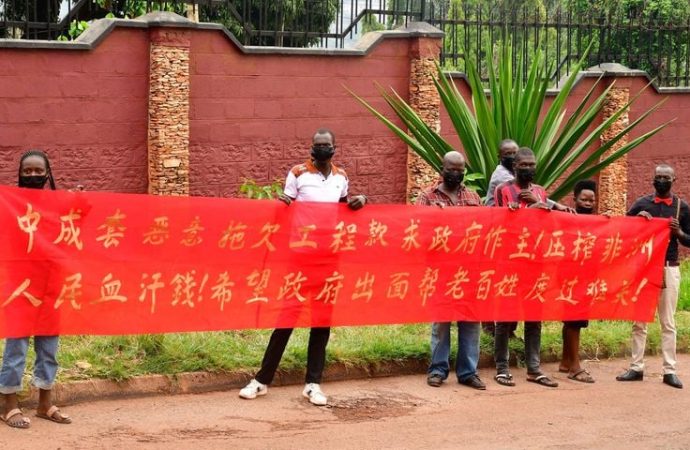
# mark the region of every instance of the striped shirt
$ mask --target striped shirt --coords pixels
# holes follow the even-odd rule
[[[460,187],[458,191],[458,199],[456,203],[446,194],[439,189],[443,183],[441,181],[436,184],[424,190],[418,197],[416,201],[416,205],[431,206],[481,206],[481,200],[478,194],[462,185]]]

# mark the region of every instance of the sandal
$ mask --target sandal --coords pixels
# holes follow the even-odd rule
[[[529,375],[526,381],[531,382],[547,387],[552,387],[554,388],[558,386],[558,383],[552,380],[547,376],[542,374],[540,374],[535,377],[530,379]]]
[[[595,381],[591,375],[587,370],[583,369],[580,370],[573,374],[568,375],[568,379],[580,382],[587,383],[594,383]]]
[[[500,373],[502,374],[497,374],[494,378],[497,383],[501,385],[506,386],[512,387],[516,385],[511,374]]]
[[[53,405],[47,410],[46,414],[42,414],[36,413],[36,417],[54,422],[60,424],[69,424],[73,422],[70,417],[62,414],[57,406]]]
[[[16,428],[26,429],[30,427],[31,422],[29,418],[23,416],[23,412],[19,408],[15,408],[7,413],[6,415],[2,416],[0,414],[0,420],[1,420],[11,427]],[[11,419],[18,415],[22,415],[22,419],[17,422],[11,422]]]

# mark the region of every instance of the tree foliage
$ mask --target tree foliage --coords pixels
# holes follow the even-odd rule
[[[509,36],[513,43],[515,53],[530,54],[526,50],[541,49],[545,56],[545,63],[555,70],[549,75],[556,80],[567,71],[568,67],[579,59],[588,43],[594,42],[586,64],[590,66],[606,62],[617,62],[632,68],[644,70],[668,84],[678,84],[682,75],[690,71],[688,67],[690,2],[686,0],[502,0],[484,2],[479,0],[448,0],[439,4],[430,20],[446,32],[444,41],[445,67],[450,70],[466,71],[468,59],[486,71],[484,50],[490,41],[495,48]]]

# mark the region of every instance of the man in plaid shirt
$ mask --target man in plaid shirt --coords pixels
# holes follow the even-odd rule
[[[421,193],[416,202],[417,205],[446,207],[457,206],[481,206],[480,196],[467,188],[462,183],[465,170],[465,160],[462,154],[452,150],[443,157],[443,180]],[[456,374],[459,383],[483,391],[486,387],[477,374],[477,368],[479,356],[479,344],[480,326],[479,322],[472,322],[458,321],[458,349],[456,361]],[[427,384],[434,387],[440,387],[449,374],[450,340],[451,322],[432,323],[431,344],[431,363],[428,369]]]

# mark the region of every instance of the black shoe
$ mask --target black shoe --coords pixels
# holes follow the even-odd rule
[[[475,374],[466,379],[461,381],[459,379],[459,384],[465,385],[478,390],[486,390],[486,386],[481,380],[478,375]]]
[[[436,374],[432,374],[427,377],[427,384],[430,386],[435,387],[439,387],[443,384],[443,379],[440,375]]]
[[[674,374],[665,374],[663,377],[663,383],[664,383],[675,388],[682,389],[683,385],[679,378]]]
[[[642,381],[643,379],[643,372],[639,371],[636,371],[632,369],[628,370],[622,374],[617,376],[616,379],[618,381]]]

